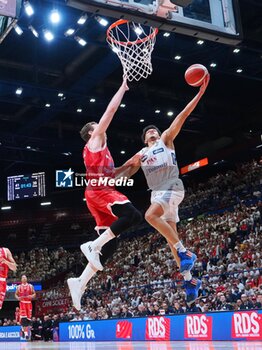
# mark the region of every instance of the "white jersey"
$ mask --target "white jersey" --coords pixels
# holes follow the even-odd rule
[[[167,190],[183,191],[184,190],[182,181],[179,178],[179,169],[177,163],[176,157],[175,150],[168,148],[165,144],[161,138],[151,147],[147,147],[143,148],[140,152],[141,156],[141,166],[146,178],[149,189],[156,191]]]

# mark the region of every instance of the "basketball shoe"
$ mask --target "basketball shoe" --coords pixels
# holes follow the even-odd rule
[[[188,272],[190,272],[193,267],[195,262],[197,258],[197,256],[193,253],[188,250],[185,252],[178,252],[178,255],[180,259],[180,272],[183,276],[184,275]]]
[[[184,282],[184,286],[186,290],[186,301],[189,306],[190,306],[195,302],[198,297],[198,292],[200,288],[202,283],[201,280],[194,278],[193,277],[190,281],[186,281]]]
[[[100,259],[99,255],[101,255],[100,248],[94,245],[92,241],[90,241],[86,243],[81,245],[80,248],[83,253],[86,257],[87,259],[97,270],[102,271],[103,269],[103,267],[100,261]]]
[[[81,291],[80,280],[79,278],[69,278],[67,281],[68,286],[72,300],[73,306],[74,306],[76,310],[80,311],[81,309],[81,299],[83,292]]]

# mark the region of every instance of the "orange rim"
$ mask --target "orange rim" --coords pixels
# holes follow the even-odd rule
[[[155,28],[152,33],[144,38],[133,41],[129,41],[125,42],[119,41],[111,37],[111,30],[121,25],[129,22],[129,21],[122,19],[121,19],[110,25],[110,26],[107,30],[107,39],[111,42],[116,44],[125,45],[123,46],[128,45],[139,44],[147,41],[155,37],[158,33],[158,28]]]

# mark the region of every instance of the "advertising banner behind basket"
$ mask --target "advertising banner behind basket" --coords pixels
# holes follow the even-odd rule
[[[151,341],[184,340],[248,340],[262,340],[262,310],[256,310],[244,312],[220,312],[204,314],[194,314],[141,318],[137,318],[117,320],[107,320],[84,322],[78,322],[64,323],[60,324],[60,341],[108,341],[127,340],[142,341],[146,340]]]
[[[52,313],[56,313],[67,312],[70,304],[70,299],[68,298],[59,298],[61,299],[57,299],[42,301],[37,301],[35,305],[35,316],[37,317]]]

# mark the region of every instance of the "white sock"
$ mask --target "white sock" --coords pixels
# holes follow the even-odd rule
[[[190,271],[189,271],[183,275],[185,281],[190,281],[192,279],[192,275]]]
[[[186,249],[183,245],[181,241],[178,241],[173,247],[179,252],[184,253],[182,252],[186,252]]]
[[[87,284],[94,275],[96,274],[97,270],[94,268],[92,268],[90,263],[88,263],[88,264],[84,270],[79,278],[81,291],[84,292]]]
[[[99,247],[101,249],[106,243],[114,238],[115,238],[115,236],[112,231],[111,231],[109,227],[105,232],[104,232],[94,241],[93,242],[93,246],[95,247]]]

